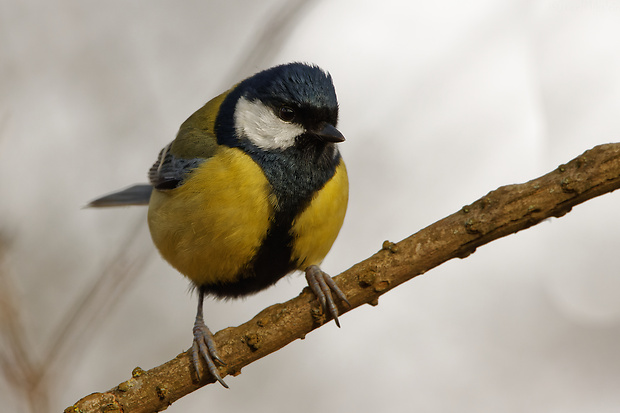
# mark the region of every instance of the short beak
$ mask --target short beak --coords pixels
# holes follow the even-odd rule
[[[345,141],[345,137],[343,136],[341,132],[332,125],[328,123],[324,123],[318,127],[320,128],[313,132],[317,137],[323,141],[337,143]]]

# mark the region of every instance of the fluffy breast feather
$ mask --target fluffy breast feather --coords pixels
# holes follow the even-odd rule
[[[198,285],[234,282],[244,267],[248,265],[259,249],[268,231],[274,212],[274,200],[267,180],[261,169],[248,155],[236,148],[225,148],[195,169],[183,185],[168,191],[153,191],[149,208],[148,220],[153,240],[163,257],[174,267]]]
[[[307,207],[294,219],[291,230],[291,234],[293,238],[292,254],[291,259],[296,265],[297,269],[304,270],[308,265],[319,265],[331,248],[339,232],[345,217],[348,201],[348,180],[346,168],[342,158],[332,178],[327,182],[323,188],[316,193]]]

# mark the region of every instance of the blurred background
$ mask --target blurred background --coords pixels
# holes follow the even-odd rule
[[[341,108],[339,128],[348,139],[341,146],[351,180],[350,207],[341,234],[322,267],[333,276],[379,250],[384,240],[398,241],[504,184],[524,182],[550,171],[595,145],[620,140],[620,3],[608,0],[399,1],[363,2],[350,0],[172,1],[0,0],[0,369],[0,398],[4,412],[58,412],[89,393],[108,390],[130,377],[133,367],[153,368],[190,347],[196,300],[185,280],[156,254],[145,224],[146,208],[91,210],[81,208],[97,196],[144,180],[161,147],[173,139],[180,124],[202,104],[243,78],[272,65],[293,61],[313,62],[332,72]],[[244,369],[240,376],[226,378],[231,390],[209,385],[171,405],[169,412],[227,411],[486,412],[617,412],[620,407],[620,285],[618,262],[620,193],[612,193],[578,206],[570,214],[484,246],[465,260],[453,260],[381,297],[379,307],[365,306],[342,317],[342,330],[332,323]],[[307,283],[298,273],[248,300],[206,303],[206,321],[213,331],[243,323],[266,306],[293,298]]]

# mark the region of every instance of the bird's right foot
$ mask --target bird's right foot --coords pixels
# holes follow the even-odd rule
[[[192,355],[193,365],[199,379],[201,378],[200,359],[201,357],[206,363],[207,369],[212,376],[224,387],[228,389],[228,385],[224,381],[220,375],[219,370],[215,364],[215,361],[222,365],[226,365],[219,356],[217,352],[213,335],[205,324],[201,318],[197,317],[194,325],[193,332],[194,338],[192,348]]]
[[[202,358],[206,363],[208,372],[225,388],[229,388],[222,378],[216,365],[215,361],[224,366],[225,364],[218,355],[213,335],[204,322],[203,313],[203,304],[205,293],[204,289],[199,289],[198,303],[197,312],[193,329],[192,359],[194,368],[200,381],[201,373],[200,359]]]

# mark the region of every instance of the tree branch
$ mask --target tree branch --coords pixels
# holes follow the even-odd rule
[[[377,304],[379,296],[406,281],[456,257],[464,258],[474,252],[476,248],[499,238],[530,227],[550,217],[562,217],[576,205],[620,187],[620,142],[598,146],[543,176],[523,184],[509,185],[501,187],[455,213],[431,225],[398,243],[384,242],[382,250],[339,275],[335,280],[347,296],[353,308],[339,307],[343,313],[364,304]],[[299,296],[284,303],[268,307],[249,321],[237,327],[229,327],[217,333],[215,337],[219,353],[227,365],[220,368],[222,376],[239,374],[243,367],[279,349],[319,327],[326,321],[313,294],[306,287]],[[135,368],[131,378],[105,393],[95,393],[85,397],[64,412],[149,412],[162,410],[178,399],[215,380],[208,377],[198,383],[192,368],[189,353],[185,352],[164,364],[147,371]]]

